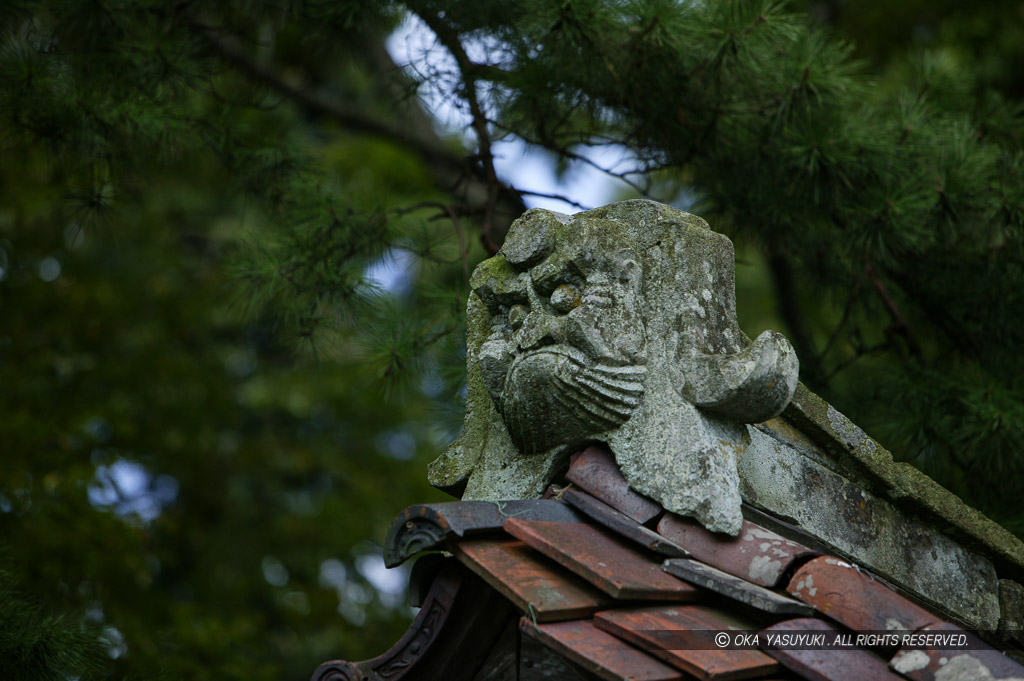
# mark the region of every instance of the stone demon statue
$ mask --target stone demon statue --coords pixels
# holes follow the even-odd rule
[[[728,238],[712,231],[703,219],[655,202],[636,199],[569,216],[534,208],[514,223],[499,254],[479,265],[472,277],[468,312],[468,402],[464,429],[458,441],[430,466],[431,483],[468,499],[536,498],[566,465],[568,455],[589,443],[602,442],[612,451],[630,485],[674,512],[694,517],[711,530],[737,535],[741,522],[737,461],[750,441],[746,425],[774,417],[789,403],[797,384],[798,364],[792,348],[783,335],[768,331],[751,342],[738,327],[735,314],[733,246]]]

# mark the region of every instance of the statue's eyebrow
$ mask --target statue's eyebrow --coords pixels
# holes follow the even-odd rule
[[[503,267],[491,266],[497,269],[489,273],[483,273],[479,281],[475,282],[474,291],[493,314],[497,313],[501,306],[508,306],[529,301],[526,289],[526,283],[522,278],[522,274],[516,272],[507,265]]]
[[[571,254],[561,251],[557,251],[542,262],[530,270],[530,278],[537,290],[542,294],[549,295],[558,285],[574,281],[579,273],[575,257]]]
[[[509,307],[516,304],[527,304],[529,301],[529,296],[525,289],[511,289],[502,292],[498,292],[495,297],[498,302],[505,306]]]

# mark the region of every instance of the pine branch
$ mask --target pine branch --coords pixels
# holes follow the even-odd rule
[[[963,356],[983,361],[985,358],[980,355],[978,346],[968,333],[959,327],[956,320],[951,318],[947,311],[933,301],[915,279],[913,275],[887,270],[887,272],[923,313],[928,320],[946,336],[953,345]]]
[[[823,365],[825,359],[831,351],[841,334],[847,323],[852,312],[863,283],[863,277],[857,279],[857,281],[847,298],[840,321],[836,325],[824,348],[818,356],[817,360],[819,364]],[[837,371],[832,371],[829,376],[834,375]]]
[[[404,131],[392,127],[358,109],[322,91],[306,86],[298,86],[291,83],[280,70],[269,64],[263,63],[248,53],[240,39],[225,30],[204,24],[197,20],[191,20],[191,24],[223,58],[251,78],[278,91],[309,111],[334,118],[337,122],[355,131],[387,138],[411,149],[428,161],[461,170],[463,162],[430,141],[407,135]]]
[[[538,192],[527,190],[517,189],[516,191],[523,195],[533,196],[557,200],[573,206],[581,210],[588,210],[591,208],[562,194]]]
[[[466,53],[457,33],[435,15],[416,7],[416,3],[410,3],[411,8],[437,36],[441,43],[447,48],[454,58],[462,77],[464,95],[469,105],[473,128],[477,138],[478,150],[477,155],[483,167],[484,179],[487,185],[487,197],[482,230],[482,240],[486,249],[493,254],[499,249],[493,238],[492,216],[499,192],[500,185],[495,170],[487,119],[481,106],[477,90],[477,69]]]
[[[471,204],[483,204],[485,246],[493,253],[497,251],[511,222],[526,209],[518,193],[497,180],[492,163],[485,167],[483,178],[468,160],[451,152],[432,129],[422,123],[404,128],[391,126],[325,91],[308,85],[295,85],[274,65],[259,61],[244,48],[241,40],[227,30],[209,25],[197,18],[187,17],[189,24],[226,61],[250,78],[284,95],[311,113],[330,117],[352,130],[385,138],[411,150],[423,159],[439,188],[455,194]],[[387,68],[381,55],[375,52],[371,56],[375,65]],[[387,58],[391,70],[397,70],[397,66]]]
[[[470,276],[467,244],[465,238],[465,234],[460,221],[460,216],[465,214],[461,206],[455,206],[439,202],[423,201],[394,212],[398,215],[404,215],[425,208],[435,208],[441,211],[441,214],[434,216],[431,220],[447,217],[452,223],[458,237],[460,260],[462,265],[464,280],[468,283]]]
[[[800,360],[803,380],[813,386],[824,386],[829,378],[822,373],[819,354],[816,352],[812,336],[806,325],[799,301],[799,295],[795,288],[790,263],[784,255],[776,250],[771,252],[767,258],[780,314],[789,331],[797,356]]]
[[[622,182],[638,193],[643,198],[655,199],[648,188],[631,179],[629,175],[638,175],[645,177],[651,172],[665,169],[672,166],[645,168],[619,172],[606,168],[587,156],[574,152],[567,145],[555,143],[555,141],[529,137],[521,131],[513,130],[493,121],[491,122],[508,133],[520,138],[527,143],[554,152],[566,160],[578,161]],[[596,144],[588,135],[580,134],[578,144],[586,146],[628,146],[627,141],[610,138],[604,138]],[[521,194],[525,193],[533,195],[544,196],[533,192],[526,192],[522,190],[515,190]],[[555,194],[549,198],[561,198]],[[583,208],[580,204],[574,204],[578,207]]]
[[[869,261],[864,269],[867,274],[886,311],[892,319],[894,330],[902,335],[906,341],[912,355],[917,358],[922,357],[921,349],[914,336],[910,327],[902,313]]]

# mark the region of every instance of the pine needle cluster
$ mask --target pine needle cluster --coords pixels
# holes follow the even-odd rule
[[[760,253],[771,275],[778,313],[802,360],[804,380],[945,482],[998,515],[1018,489],[998,494],[995,506],[976,494],[992,482],[987,471],[1011,470],[1019,434],[1007,424],[1024,399],[1019,385],[1024,207],[1019,102],[980,80],[962,50],[918,51],[882,73],[854,57],[854,47],[776,2],[522,2],[503,6],[461,1],[368,7],[363,3],[253,3],[212,7],[154,2],[53,2],[11,2],[4,7],[0,78],[5,149],[14,155],[45,150],[51,192],[59,192],[61,212],[77,227],[132,222],[133,207],[165,170],[216,160],[229,189],[212,211],[245,214],[248,240],[232,261],[248,308],[288,338],[321,354],[322,333],[347,328],[351,342],[332,337],[329,347],[364,348],[371,373],[392,383],[407,372],[406,385],[451,352],[429,350],[460,325],[446,318],[464,293],[466,274],[479,255],[465,229],[479,230],[485,250],[495,250],[510,216],[499,217],[499,198],[513,192],[493,173],[492,140],[517,137],[570,163],[584,157],[586,146],[619,144],[638,159],[632,177],[682,179],[694,210]],[[370,36],[384,36],[404,8],[425,25],[454,61],[424,71],[450,102],[470,116],[476,149],[461,162],[457,143],[423,132],[422,113],[407,113],[418,82],[396,70],[374,73]],[[369,133],[411,150],[450,197],[430,189],[397,192],[381,172],[369,185],[381,193],[371,201],[356,177],[324,167],[324,145],[350,143],[352,133]],[[431,259],[438,236],[461,245],[406,302],[382,301],[366,277],[369,267],[396,247]],[[929,413],[928,429],[892,415],[892,395],[899,395],[906,414]],[[409,241],[427,213],[404,212],[418,198],[434,205],[431,227]],[[953,385],[961,398],[934,400],[926,395]],[[473,205],[472,181],[488,196]]]
[[[43,614],[36,605],[29,602],[16,590],[13,575],[6,569],[0,571],[0,632],[0,676],[11,681],[65,681],[69,678],[78,678],[86,681],[99,678],[105,662],[109,657],[103,631],[100,627],[81,616]]]
[[[6,0],[0,10],[0,301],[19,333],[0,337],[0,366],[11,389],[0,428],[25,468],[0,477],[0,525],[20,537],[81,519],[82,537],[113,542],[130,560],[72,566],[44,561],[36,585],[62,585],[67,610],[97,602],[129,624],[124,669],[158,669],[160,626],[188,656],[170,669],[220,678],[265,678],[308,666],[295,630],[360,632],[359,613],[337,611],[315,567],[326,561],[337,578],[354,563],[312,550],[321,512],[350,539],[387,524],[395,505],[376,481],[412,494],[423,473],[404,464],[409,437],[458,429],[464,391],[464,315],[469,275],[476,263],[498,250],[508,226],[534,196],[496,171],[496,143],[513,140],[548,155],[559,172],[593,162],[595,150],[620,149],[636,166],[609,170],[630,189],[607,200],[642,196],[675,201],[736,240],[739,289],[762,303],[740,318],[750,336],[769,326],[785,333],[797,348],[803,381],[893,450],[1016,532],[1023,533],[1024,458],[1024,150],[1022,144],[1024,34],[1012,8],[933,5],[925,13],[873,1],[823,23],[787,4],[762,0],[367,1]],[[0,661],[11,655],[30,678],[64,678],[109,664],[101,634],[72,619],[41,616],[0,582]],[[149,531],[95,506],[86,493],[100,467],[133,457],[180,486],[180,497]],[[253,522],[291,549],[278,562],[299,586],[262,578],[263,550],[230,544]],[[117,575],[133,595],[150,592],[175,621],[166,627],[93,584],[89,570]],[[386,50],[387,39],[404,20],[428,38],[430,58],[400,65]],[[262,660],[258,674],[241,662],[204,658],[221,640]],[[67,557],[55,539],[17,547],[22,557]],[[428,108],[441,104],[462,115],[463,129],[445,129]],[[348,588],[363,608],[374,602],[365,578],[352,578]],[[187,529],[210,520],[226,533],[198,539]],[[397,618],[391,609],[365,627],[388,641],[376,624]],[[260,627],[274,632],[274,647],[261,638]],[[880,33],[867,17],[889,21]],[[379,278],[389,262],[395,281]]]
[[[1021,494],[1019,413],[1024,405],[1019,348],[1024,336],[1024,249],[1024,198],[1019,103],[980,82],[969,59],[946,50],[911,54],[892,72],[879,74],[854,57],[854,47],[774,2],[676,3],[573,1],[563,3],[527,2],[483,13],[471,3],[445,3],[445,23],[465,36],[496,36],[503,46],[480,72],[501,87],[490,101],[495,126],[571,159],[586,145],[616,141],[636,152],[639,173],[685,171],[694,211],[759,252],[770,272],[778,313],[802,360],[802,379],[895,448],[899,456],[914,461],[969,500],[1019,529],[1024,519],[1014,501]]]

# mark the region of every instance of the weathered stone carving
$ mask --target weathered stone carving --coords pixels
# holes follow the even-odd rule
[[[765,332],[751,343],[740,330],[735,318],[733,249],[729,238],[711,231],[702,219],[653,201],[625,201],[571,216],[533,209],[514,223],[498,256],[481,263],[472,276],[468,315],[468,395],[465,425],[461,438],[430,467],[431,483],[472,500],[539,497],[571,453],[590,441],[607,443],[631,486],[675,512],[694,517],[711,530],[737,534],[742,523],[736,461],[750,440],[745,425],[774,417],[787,405],[797,385],[798,363],[790,344],[777,332]]]

